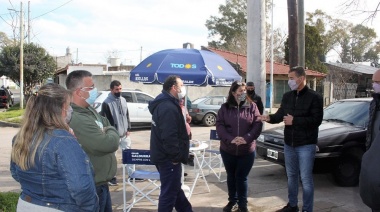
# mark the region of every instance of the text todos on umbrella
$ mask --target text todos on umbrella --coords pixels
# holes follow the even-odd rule
[[[189,69],[196,69],[196,64],[188,64],[174,63],[170,63],[172,69],[173,68],[177,68],[184,69],[182,68]]]

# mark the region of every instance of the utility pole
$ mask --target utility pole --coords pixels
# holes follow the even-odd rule
[[[298,38],[299,44],[298,48],[299,60],[299,66],[305,68],[305,29],[304,10],[304,0],[298,0]]]
[[[298,58],[298,23],[297,4],[297,0],[287,0],[288,10],[288,24],[289,44],[289,59],[288,63],[290,68],[294,67],[299,65]]]
[[[23,17],[23,5],[21,1],[20,6],[20,109],[23,109],[24,94],[23,83],[23,50],[24,34]]]
[[[247,67],[247,71],[246,80],[254,82],[256,93],[261,96],[264,103],[266,102],[266,72],[265,49],[265,42],[266,38],[265,29],[265,0],[257,0],[253,1],[249,0],[247,3]]]
[[[140,63],[142,60],[142,45],[140,48]]]
[[[273,74],[273,61],[274,63],[273,54],[273,32],[274,34],[273,25],[273,6],[274,8],[273,0],[271,2],[271,32],[270,43],[271,41],[270,47],[271,51],[270,66],[270,106],[269,104],[270,109],[269,112],[272,113],[273,97],[274,97],[273,92],[273,81],[274,83]]]
[[[30,29],[31,28],[30,21],[30,1],[28,1],[28,34],[27,32],[28,38],[28,44],[30,44],[30,36],[31,38]]]

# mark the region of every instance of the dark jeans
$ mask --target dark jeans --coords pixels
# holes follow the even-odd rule
[[[253,165],[254,164],[255,152],[246,155],[238,156],[229,154],[222,150],[220,151],[223,161],[227,175],[228,197],[229,202],[237,202],[240,207],[247,207],[248,183],[247,185],[248,176]]]
[[[104,184],[99,186],[98,187],[97,185],[96,190],[99,200],[99,204],[100,212],[112,212],[112,207],[111,196],[109,190],[108,184]]]
[[[180,163],[174,165],[172,162],[168,161],[157,165],[156,166],[160,174],[161,188],[160,192],[158,208],[158,212],[168,212],[173,210],[173,206],[178,212],[192,212],[192,207],[181,188],[181,183],[182,167]]]

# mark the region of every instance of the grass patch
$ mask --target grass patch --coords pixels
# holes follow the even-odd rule
[[[8,109],[4,112],[0,112],[0,121],[2,121],[14,123],[21,123],[21,119],[24,112],[24,109],[21,110],[19,104],[17,104],[12,107]]]
[[[14,212],[16,211],[18,199],[20,194],[19,193],[11,192],[0,192],[0,211],[5,212]]]

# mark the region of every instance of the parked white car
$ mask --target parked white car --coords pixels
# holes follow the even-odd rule
[[[132,127],[135,128],[139,126],[146,126],[151,124],[151,120],[152,116],[148,109],[148,103],[155,98],[149,94],[145,93],[140,90],[127,89],[123,89],[121,95],[121,96],[125,98],[127,102],[127,106],[129,111],[129,115]],[[110,91],[99,91],[98,96],[93,106],[99,114],[101,110],[101,106],[104,101],[107,97]]]

